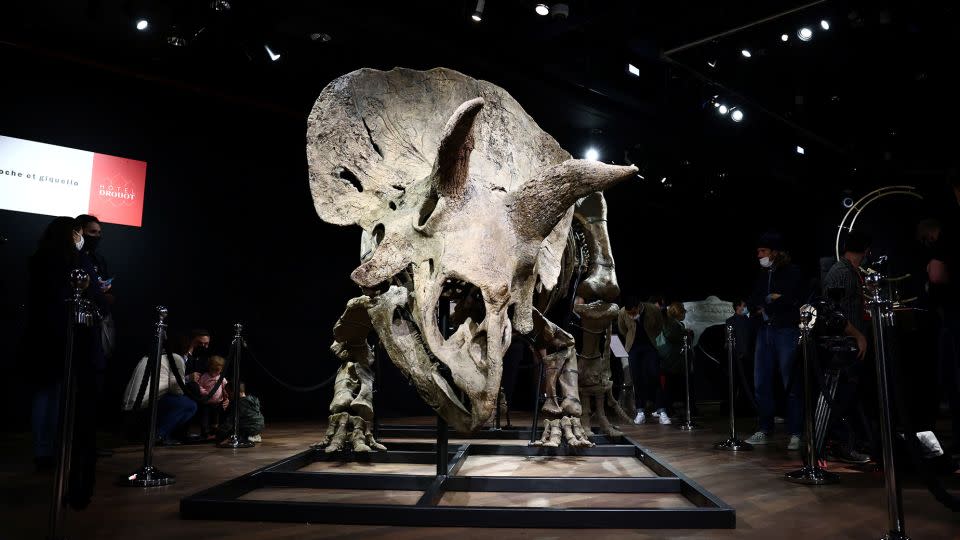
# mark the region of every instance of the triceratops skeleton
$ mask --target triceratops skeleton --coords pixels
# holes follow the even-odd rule
[[[374,329],[391,360],[406,375],[428,405],[459,431],[473,431],[485,424],[498,404],[503,356],[515,332],[530,336],[544,356],[545,367],[564,395],[543,405],[549,417],[543,443],[558,444],[561,426],[570,444],[590,445],[581,427],[574,339],[542,315],[570,282],[571,248],[571,224],[575,211],[584,237],[589,235],[592,263],[578,290],[579,297],[608,304],[618,292],[604,221],[605,205],[600,191],[636,173],[636,168],[573,159],[501,88],[447,69],[416,71],[400,68],[385,72],[363,68],[336,79],[322,91],[308,119],[307,150],[311,191],[318,215],[332,224],[362,226],[361,262],[350,276],[366,294],[350,300],[334,331],[333,352],[344,362],[336,379],[329,429],[320,445],[333,452],[350,444],[355,452],[384,448],[371,437],[373,352],[366,339]],[[456,330],[446,337],[437,324],[440,296],[459,302]],[[546,394],[556,396],[556,384],[547,384]]]

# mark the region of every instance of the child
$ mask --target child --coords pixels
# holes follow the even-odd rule
[[[261,433],[264,427],[264,418],[261,412],[259,399],[254,396],[246,396],[245,385],[241,382],[239,386],[240,394],[239,425],[238,436],[253,442],[262,442]],[[220,423],[217,433],[217,440],[223,440],[233,434],[234,411],[232,406],[226,410],[224,421]],[[227,385],[226,392],[232,396],[232,385]]]
[[[218,387],[217,382],[223,371],[226,362],[223,357],[214,355],[209,358],[207,371],[201,375],[194,374],[200,388],[201,397],[200,406],[201,437],[205,439],[214,439],[211,429],[215,431],[217,427],[216,419],[220,408],[225,409],[229,406],[228,394],[224,390],[229,381],[224,377]],[[211,426],[211,415],[213,422]]]

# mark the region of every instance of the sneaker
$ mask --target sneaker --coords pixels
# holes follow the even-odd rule
[[[795,451],[800,449],[801,440],[798,435],[791,435],[787,447],[787,451]]]
[[[672,424],[672,422],[668,415],[664,412],[659,415],[659,423],[662,425],[668,425]]]
[[[634,424],[638,424],[637,425],[645,423],[646,418],[645,415],[644,411],[640,410],[641,411],[638,411],[634,420]]]
[[[661,410],[656,410],[650,415],[655,418],[660,418],[661,414]]]
[[[763,445],[768,444],[770,439],[770,435],[762,431],[758,431],[745,441],[752,445]]]
[[[257,435],[252,435],[247,438],[249,441],[258,443],[262,442],[262,436],[259,434],[255,434]]]
[[[837,461],[852,464],[867,464],[871,459],[869,455],[860,452],[847,445],[836,445],[829,450],[827,458],[831,461]]]

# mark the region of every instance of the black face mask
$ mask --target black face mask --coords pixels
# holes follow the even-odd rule
[[[84,248],[89,251],[95,251],[97,248],[101,238],[85,234],[83,235],[84,241]]]

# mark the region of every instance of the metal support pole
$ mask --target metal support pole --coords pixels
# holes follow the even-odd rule
[[[59,540],[63,539],[65,497],[71,462],[75,421],[74,415],[76,396],[76,388],[73,367],[74,332],[75,326],[92,324],[92,317],[82,296],[90,281],[89,274],[77,268],[71,272],[69,279],[74,294],[66,300],[69,319],[67,323],[63,376],[59,391],[59,401],[58,450],[54,480],[53,492],[48,519],[48,539]]]
[[[824,470],[820,467],[814,427],[814,403],[812,395],[813,391],[810,356],[810,335],[816,315],[815,309],[811,306],[806,305],[801,308],[801,320],[800,327],[801,335],[800,342],[803,359],[803,368],[806,453],[804,465],[799,469],[785,473],[785,479],[792,482],[808,485],[820,485],[839,482],[838,474]]]
[[[234,329],[235,333],[233,338],[234,356],[232,366],[231,384],[233,391],[231,396],[233,411],[233,433],[226,439],[216,445],[221,448],[249,448],[254,446],[254,443],[240,437],[240,363],[242,355],[243,343],[242,331],[244,326],[240,323],[234,323]]]
[[[498,394],[494,418],[494,424],[490,431],[501,431],[501,417],[500,408],[503,401],[502,398],[502,387],[498,392]]]
[[[448,449],[448,442],[449,436],[448,429],[448,425],[446,421],[442,416],[438,415],[436,424],[437,428],[437,461],[436,474],[439,476],[446,476],[448,473],[448,464],[449,460]]]
[[[738,451],[753,450],[753,446],[737,437],[735,426],[735,395],[734,366],[735,340],[734,329],[732,325],[726,325],[726,336],[728,367],[729,399],[729,413],[730,435],[727,440],[715,444],[714,448],[718,450],[733,451]]]
[[[902,504],[902,493],[897,479],[893,451],[893,430],[887,364],[889,357],[886,345],[886,332],[894,327],[892,299],[885,295],[886,290],[883,286],[884,276],[878,273],[865,276],[865,288],[867,303],[870,310],[874,336],[882,445],[884,477],[886,489],[885,497],[888,511],[888,529],[884,537],[887,540],[907,540]]]
[[[686,397],[685,404],[685,422],[678,427],[683,431],[692,431],[700,428],[692,423],[691,412],[690,385],[689,370],[690,372],[689,343],[689,335],[685,332],[683,336],[682,354],[684,361],[684,370]]]
[[[156,436],[159,386],[163,348],[166,332],[166,325],[165,320],[168,314],[167,308],[159,305],[156,309],[158,320],[155,326],[156,347],[153,362],[149,367],[152,371],[152,376],[150,394],[150,422],[144,449],[143,465],[131,474],[119,480],[118,485],[132,487],[155,487],[173,484],[176,477],[156,469],[152,463],[154,447]],[[173,354],[168,350],[166,354]]]
[[[530,442],[532,443],[537,440],[537,431],[539,420],[539,414],[544,398],[543,392],[541,391],[544,378],[544,359],[539,357],[538,353],[534,349],[534,355],[539,358],[539,375],[535,383],[535,393],[533,417],[533,422],[531,427]]]

